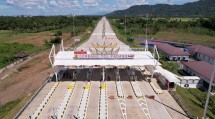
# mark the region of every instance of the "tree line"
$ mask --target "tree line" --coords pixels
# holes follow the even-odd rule
[[[60,29],[67,26],[72,26],[73,24],[73,17],[71,16],[32,16],[33,17],[27,16],[21,16],[13,17],[5,16],[1,16],[0,19],[0,30],[13,30],[13,32],[38,32],[47,31],[51,30]],[[91,26],[93,25],[93,21],[98,19],[100,17],[94,16],[77,16],[74,18],[75,22],[75,26],[80,26],[78,25],[85,26]]]
[[[182,29],[194,33],[214,36],[215,30],[215,17],[203,18],[195,18],[186,20],[185,18],[180,19],[164,18],[148,18],[136,16],[134,17],[131,16],[127,17],[114,17],[112,16],[107,18],[111,19],[112,24],[118,28],[119,30],[124,31],[125,26],[126,24],[127,29],[126,33],[131,35],[138,34],[145,34],[146,26],[147,23],[148,31],[148,35],[152,34],[153,35],[157,33],[158,31],[172,29]]]

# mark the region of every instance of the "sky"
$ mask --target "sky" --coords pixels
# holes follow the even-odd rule
[[[89,15],[97,13],[101,13],[106,12],[104,13],[113,12],[111,11],[126,9],[134,5],[142,5],[146,4],[151,5],[163,3],[164,4],[185,4],[183,3],[198,1],[196,0],[0,0],[0,16],[6,16],[27,15],[41,15],[45,16],[50,15],[68,15],[72,14],[79,15]]]

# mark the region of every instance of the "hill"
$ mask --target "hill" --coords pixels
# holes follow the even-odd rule
[[[171,5],[165,4],[147,5],[136,5],[129,8],[125,10],[121,10],[115,11],[107,15],[114,16],[124,16],[125,14],[129,16],[143,16],[147,14],[147,13],[152,17],[191,17],[206,17],[215,16],[215,0],[200,0],[196,2],[192,2],[181,5]]]

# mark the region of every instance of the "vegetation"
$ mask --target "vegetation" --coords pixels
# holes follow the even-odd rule
[[[181,5],[170,5],[166,4],[148,5],[139,5],[133,6],[125,10],[114,11],[108,15],[115,16],[122,16],[126,15],[131,16],[141,16],[147,14],[148,12],[150,16],[155,17],[187,17],[191,18],[195,17],[196,18],[201,17],[205,17],[214,16],[215,14],[215,10],[214,6],[215,2],[214,0],[198,0],[200,1],[189,3],[188,3]]]
[[[1,16],[0,19],[0,68],[1,68],[19,59],[15,57],[16,52],[21,51],[28,53],[30,55],[37,52],[48,48],[54,43],[60,43],[63,36],[63,33],[73,33],[73,28],[72,24],[73,20],[72,17],[60,16],[52,16],[48,17],[42,16],[26,17],[22,16],[18,17],[7,17]],[[75,35],[79,35],[83,33],[85,33],[86,29],[94,27],[100,17],[88,16],[77,16],[75,19]],[[40,34],[49,34],[43,39],[44,45],[42,46],[37,46],[33,44],[28,44],[20,42],[21,43],[16,43],[17,38],[18,39],[22,39],[36,36],[40,36]],[[40,39],[42,38],[41,36]]]
[[[0,19],[0,30],[10,30],[14,32],[12,33],[29,32],[38,32],[54,30],[58,29],[62,29],[69,26],[70,27],[71,27],[73,22],[73,18],[72,17],[62,16],[48,16],[50,17],[44,16],[40,16],[26,17],[22,16],[18,17],[7,17],[1,16]],[[75,21],[75,25],[78,26],[91,26],[93,23],[93,21],[98,19],[100,17],[88,16],[77,16]]]
[[[18,58],[15,57],[15,54],[20,51],[24,52],[28,54],[31,54],[42,50],[46,48],[47,47],[43,47],[35,46],[30,44],[26,44],[12,43],[0,43],[0,68],[1,68],[13,62],[14,60],[15,62]]]
[[[179,71],[178,73],[179,69],[178,71],[179,67],[179,64],[177,62],[173,61],[168,61],[164,55],[165,54],[159,53],[160,58],[159,62],[162,64],[162,68],[163,68],[175,74],[180,76]]]
[[[0,104],[0,119],[2,119],[7,115],[8,115],[9,112],[21,102],[21,99],[18,99],[18,100],[10,102],[2,106]]]
[[[198,89],[185,89],[178,86],[176,90],[176,92],[180,98],[188,108],[191,113],[196,117],[201,118],[203,114],[204,110],[204,105],[203,107],[202,101],[201,101],[197,98],[191,93],[194,93],[200,97],[205,99],[206,97],[206,92],[203,92]],[[215,114],[211,107],[209,107],[212,106],[214,110],[214,103],[213,105],[209,104],[211,106],[208,107],[210,108],[207,112],[207,116],[212,119],[215,118]],[[215,101],[214,97],[212,97],[213,102]],[[210,102],[211,104],[211,101]]]
[[[163,40],[169,40],[173,41],[189,43],[207,45],[211,46],[215,46],[215,17],[211,17],[206,19],[201,19],[203,18],[196,19],[182,20],[178,18],[177,19],[163,18],[149,18],[147,21],[145,18],[136,16],[137,17],[126,17],[126,29],[125,28],[124,21],[125,23],[125,18],[123,17],[109,17],[112,26],[116,33],[123,35],[126,43],[131,37],[146,37],[146,36],[142,34],[146,34],[146,23],[147,25],[148,30],[147,32],[148,38],[151,38]]]

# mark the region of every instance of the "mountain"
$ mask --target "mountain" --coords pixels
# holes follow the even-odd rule
[[[147,5],[136,5],[129,8],[125,10],[121,10],[115,11],[107,15],[114,16],[124,16],[125,14],[129,16],[144,16],[148,13],[150,16],[155,17],[204,17],[215,16],[215,0],[199,0],[199,1],[187,3],[182,5],[171,5],[165,4]]]
[[[110,13],[108,12],[96,12],[98,13],[89,14],[91,15],[95,15],[102,16]]]

